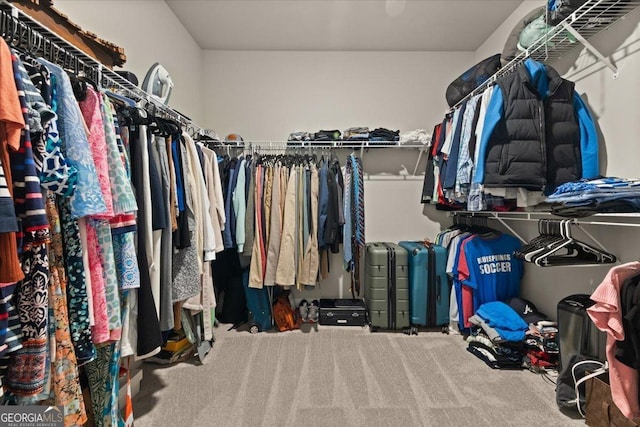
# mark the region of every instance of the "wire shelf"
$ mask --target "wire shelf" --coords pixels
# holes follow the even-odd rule
[[[513,60],[506,64],[498,71],[452,107],[452,110],[457,108],[472,97],[481,93],[498,79],[514,71],[517,66],[528,58],[547,64],[552,63],[579,46],[584,45],[591,47],[586,40],[607,29],[640,7],[640,0],[588,0],[572,14],[547,33],[534,42],[527,50],[519,53]],[[599,59],[605,62],[609,68],[614,68],[607,59],[596,53]]]

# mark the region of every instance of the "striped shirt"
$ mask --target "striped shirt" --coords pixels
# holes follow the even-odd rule
[[[68,197],[72,196],[77,180],[77,169],[69,164],[61,150],[61,142],[59,136],[57,118],[54,111],[57,105],[52,102],[52,109],[42,107],[42,103],[46,105],[46,100],[52,101],[52,86],[48,71],[45,67],[38,63],[27,62],[23,64],[27,75],[24,80],[28,83],[30,79],[38,95],[33,93],[27,98],[27,102],[31,104],[33,110],[38,111],[40,115],[40,121],[43,128],[41,132],[35,132],[31,127],[32,139],[34,158],[42,187],[63,197]]]
[[[0,233],[13,232],[18,231],[18,226],[16,218],[14,204],[7,183],[2,162],[0,162]]]
[[[15,210],[16,214],[22,223],[22,230],[17,232],[17,239],[22,241],[22,249],[26,249],[34,245],[43,244],[49,242],[49,226],[36,167],[33,156],[29,127],[27,123],[21,133],[20,146],[18,152],[11,152],[11,170],[13,182]],[[24,88],[24,76],[20,70],[22,66],[18,57],[12,53],[12,62],[17,91],[25,121],[28,123],[28,109]]]
[[[481,97],[481,95],[477,95],[470,100],[468,104],[463,117],[460,147],[457,168],[456,182],[455,184],[456,194],[466,193],[466,190],[471,181],[471,176],[473,168],[473,160],[469,148],[469,144],[471,139],[471,135],[473,131],[472,126],[476,108]]]

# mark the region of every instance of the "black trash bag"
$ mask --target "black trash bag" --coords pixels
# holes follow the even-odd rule
[[[549,10],[547,20],[549,25],[553,26],[557,25],[565,19],[574,12],[585,3],[589,0],[556,0],[553,6],[553,10]]]
[[[472,67],[456,79],[447,87],[446,94],[446,99],[450,107],[453,106],[484,82],[501,68],[500,54],[497,54],[485,59]]]

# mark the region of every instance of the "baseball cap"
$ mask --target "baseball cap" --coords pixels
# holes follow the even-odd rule
[[[242,137],[239,134],[233,133],[229,134],[228,134],[225,139],[225,142],[230,143],[228,142],[233,142],[237,144],[244,141]]]
[[[536,323],[547,319],[547,316],[539,311],[533,303],[525,299],[518,297],[514,297],[506,300],[505,303],[508,305],[522,317],[525,322],[530,323]]]

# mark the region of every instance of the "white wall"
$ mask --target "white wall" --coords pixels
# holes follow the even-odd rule
[[[636,11],[608,30],[589,40],[606,56],[610,56],[620,69],[620,75],[618,79],[585,49],[578,48],[553,65],[564,77],[575,82],[577,91],[588,104],[600,130],[601,144],[601,173],[608,176],[639,177],[638,160],[640,156],[640,145],[638,141],[640,134],[640,102],[640,82],[638,78],[640,71],[640,11]],[[591,293],[602,281],[611,266],[602,266],[587,268],[572,268],[568,267],[542,268],[526,264],[522,295],[531,300],[544,312],[555,317],[557,302],[565,296],[575,293]],[[637,260],[640,256],[640,228],[616,226],[586,225],[585,229],[596,237],[603,245],[623,262]],[[511,23],[507,32],[502,27],[481,47],[482,51],[477,57],[484,57],[488,53],[501,51],[504,40],[512,27]],[[510,224],[528,240],[537,235],[535,222],[527,225],[515,222]],[[594,243],[578,230],[576,234],[587,242]],[[521,14],[523,15],[533,8],[527,7]],[[607,218],[600,221],[621,221]],[[628,219],[627,221],[638,223],[638,220]]]
[[[506,39],[513,29],[517,22],[537,7],[543,6],[546,2],[543,0],[525,0],[487,39],[475,52],[476,63],[485,58],[498,53],[502,53]]]
[[[271,52],[205,51],[203,64],[206,81],[204,90],[205,122],[223,136],[231,132],[238,132],[247,140],[285,140],[292,130],[346,129],[351,126],[385,127],[403,130],[432,127],[446,109],[444,94],[447,84],[473,62],[473,52],[450,53],[428,52]]]
[[[316,131],[322,129],[345,129],[352,126],[384,127],[403,131],[423,128],[431,132],[435,124],[441,120],[447,107],[444,95],[447,84],[474,62],[473,52],[444,53],[428,52],[254,52],[204,51],[204,123],[222,137],[235,131],[248,141],[285,141],[292,130]],[[397,241],[405,239],[419,239],[435,235],[442,225],[436,222],[444,216],[431,212],[425,217],[420,200],[423,178],[410,181],[392,181],[404,166],[412,174],[418,157],[418,150],[375,149],[364,154],[364,171],[378,176],[365,182],[366,226],[366,241]],[[340,257],[334,257],[332,265],[333,275],[321,285],[319,293],[305,293],[305,298],[320,296],[347,296],[348,282],[343,281]],[[425,160],[423,155],[418,173],[424,173]],[[382,173],[396,175],[387,179]],[[348,152],[343,151],[339,155],[344,158]]]
[[[168,104],[200,124],[202,116],[202,64],[201,50],[194,40],[164,1],[146,0],[148,1],[132,0],[124,1],[94,0],[90,1],[56,0],[55,7],[84,29],[93,32],[99,36],[124,48],[127,60],[122,69],[134,72],[141,84],[149,68],[156,62],[161,63],[169,72],[175,85]]]

